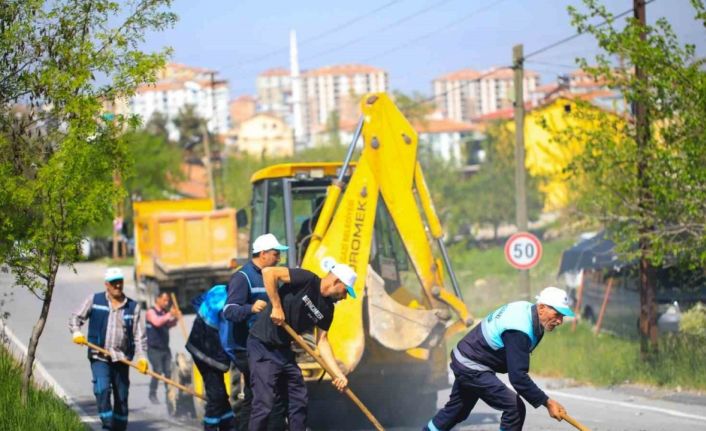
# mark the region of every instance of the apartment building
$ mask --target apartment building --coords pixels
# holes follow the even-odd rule
[[[225,134],[230,127],[229,110],[229,90],[227,81],[214,77],[217,72],[204,68],[187,66],[182,64],[169,63],[159,72],[157,81],[153,84],[146,84],[138,87],[135,94],[127,101],[126,108],[128,113],[139,115],[144,123],[148,122],[155,112],[161,112],[167,119],[170,138],[175,140],[179,138],[179,133],[172,123],[181,109],[187,105],[193,105],[197,114],[207,120],[207,127],[212,133]]]
[[[292,82],[289,70],[282,68],[275,68],[266,70],[258,75],[256,79],[257,103],[257,112],[268,112],[279,116],[291,125],[292,119]]]
[[[384,92],[388,90],[388,73],[382,69],[366,65],[347,64],[322,67],[302,72],[298,81],[301,86],[301,121],[302,132],[295,130],[295,136],[303,136],[303,142],[298,142],[298,149],[313,146],[315,141],[314,137],[324,129],[331,113],[337,111],[342,122],[359,116],[359,100],[362,95],[369,92]],[[257,84],[258,111],[267,111],[278,115],[294,128],[297,123],[293,117],[295,113],[292,86],[293,81],[284,69],[271,69],[258,75]]]
[[[433,80],[433,91],[437,108],[442,118],[465,122],[471,121],[476,117],[481,116],[510,107],[514,98],[513,70],[509,68],[494,68],[486,71],[479,71],[472,69],[464,69],[444,75]],[[525,98],[529,98],[531,94],[539,84],[539,74],[532,71],[525,70],[523,82],[523,92]]]

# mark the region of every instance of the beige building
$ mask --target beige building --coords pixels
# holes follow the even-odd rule
[[[486,71],[478,71],[471,69],[464,69],[444,75],[433,80],[433,89],[437,108],[443,118],[451,119],[457,121],[471,121],[476,117],[481,116],[510,107],[514,98],[513,72],[512,68],[496,68]],[[539,73],[525,70],[523,89],[525,99],[529,99],[530,95],[539,84]]]
[[[237,127],[244,121],[254,116],[256,112],[256,101],[254,97],[247,95],[242,95],[230,101],[229,106],[230,118],[232,127]]]
[[[242,122],[237,132],[237,150],[243,152],[259,157],[264,155],[271,156],[289,156],[293,154],[294,150],[294,138],[292,129],[282,119],[275,115],[267,113],[260,113]]]

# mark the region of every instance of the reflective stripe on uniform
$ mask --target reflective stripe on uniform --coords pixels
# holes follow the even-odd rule
[[[457,347],[454,347],[453,354],[456,360],[462,365],[466,368],[477,371],[493,371],[490,367],[476,362],[466,357],[459,351]]]

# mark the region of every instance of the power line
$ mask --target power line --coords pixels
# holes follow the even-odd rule
[[[393,5],[402,1],[403,0],[393,0],[370,11],[355,17],[338,25],[313,36],[302,40],[299,44],[301,46],[309,44],[349,27],[356,23],[365,19]],[[284,52],[288,51],[289,47],[285,46],[266,53],[254,58],[242,62],[237,65],[235,69],[240,69],[244,66],[262,61]]]
[[[564,38],[558,41],[541,48],[529,53],[522,58],[525,60],[541,53],[554,48],[570,41],[576,38],[585,34],[585,33],[578,32],[573,35]],[[612,21],[627,15],[633,13],[633,7],[627,10],[606,20],[595,26],[596,27],[600,27]],[[656,0],[645,0],[645,5],[650,4]]]
[[[410,20],[426,13],[452,0],[440,0],[428,6],[424,7],[389,24],[379,28],[374,31],[349,40],[339,45],[319,52],[305,58],[306,61],[308,61],[339,50],[357,43],[371,36],[387,31],[404,23]]]
[[[578,68],[578,66],[576,65],[571,65],[559,63],[541,61],[531,60],[532,61],[528,61],[525,63],[532,64],[548,66],[551,66],[560,68],[564,68],[574,70]]]
[[[497,0],[497,1],[475,10],[467,14],[456,20],[452,21],[429,32],[419,36],[404,43],[388,49],[379,53],[373,55],[362,60],[361,62],[365,63],[378,57],[392,53],[432,36],[458,24],[480,13],[488,10],[507,0]]]

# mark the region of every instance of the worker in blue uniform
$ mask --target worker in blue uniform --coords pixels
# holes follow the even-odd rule
[[[424,430],[431,431],[449,430],[466,419],[479,398],[494,409],[502,411],[500,429],[506,431],[521,430],[525,419],[525,407],[522,398],[535,408],[544,405],[551,417],[560,421],[566,413],[563,406],[546,395],[528,375],[530,354],[540,342],[546,330],[550,332],[563,323],[563,317],[574,317],[565,291],[554,287],[547,287],[541,291],[535,304],[525,301],[514,302],[504,305],[491,313],[465,336],[452,351],[450,369],[456,375],[449,401],[426,425]],[[514,392],[498,379],[495,373],[507,373]]]
[[[228,337],[227,322],[222,316],[222,310],[227,298],[227,285],[217,285],[192,300],[192,304],[197,313],[186,346],[187,351],[192,355],[195,364],[202,377],[206,399],[205,412],[203,420],[204,431],[235,431],[235,417],[230,405],[224,379],[225,373],[229,370],[231,361],[223,347],[224,343],[222,337]]]
[[[264,285],[262,270],[268,267],[277,266],[280,260],[280,253],[288,250],[287,246],[280,244],[273,234],[269,233],[258,236],[253,242],[252,249],[252,259],[245,264],[233,274],[228,284],[227,297],[223,310],[223,317],[229,321],[231,337],[227,337],[224,349],[237,369],[242,373],[244,384],[243,392],[244,396],[236,419],[236,431],[246,431],[249,423],[253,396],[250,381],[251,374],[248,363],[247,346],[247,341],[250,329],[260,312],[265,309],[269,301]],[[270,414],[267,427],[268,431],[281,431],[285,429],[286,404],[282,398],[278,398]]]

